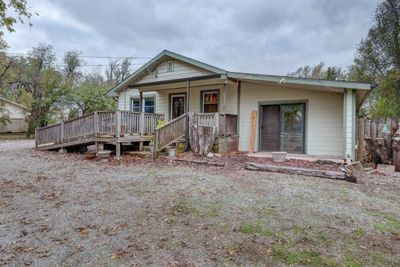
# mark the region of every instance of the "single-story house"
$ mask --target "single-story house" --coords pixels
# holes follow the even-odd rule
[[[237,130],[239,138],[238,150],[250,151],[251,113],[257,115],[254,145],[255,151],[286,151],[290,153],[344,157],[348,155],[354,158],[356,146],[356,112],[371,89],[371,84],[359,82],[307,79],[291,77],[227,71],[176,53],[164,50],[108,92],[108,96],[118,99],[118,109],[126,111],[151,112],[164,114],[170,121],[188,111],[200,113],[216,112],[237,115]]]
[[[26,117],[29,113],[28,112],[28,108],[24,106],[4,98],[0,97],[0,105],[3,109],[5,113],[9,116],[10,121],[11,122],[4,125],[0,123],[0,133],[11,133],[26,132],[27,130],[27,126]]]

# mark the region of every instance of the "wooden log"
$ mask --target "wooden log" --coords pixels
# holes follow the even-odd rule
[[[225,163],[216,162],[212,162],[199,160],[193,160],[183,159],[175,158],[174,161],[184,162],[189,163],[193,163],[203,165],[208,165],[213,166],[224,167],[225,165]]]
[[[293,174],[318,177],[332,179],[343,180],[355,182],[355,179],[352,177],[348,177],[344,172],[328,171],[311,169],[299,168],[283,166],[279,166],[263,164],[247,162],[244,167],[248,170],[264,171],[273,172]]]

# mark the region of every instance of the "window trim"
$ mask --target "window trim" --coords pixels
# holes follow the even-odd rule
[[[220,89],[211,89],[209,90],[201,90],[200,93],[200,109],[201,113],[204,113],[204,94],[207,93],[217,93],[218,97],[217,104],[217,112],[221,111],[220,110]]]

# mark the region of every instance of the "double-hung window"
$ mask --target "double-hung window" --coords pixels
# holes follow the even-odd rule
[[[154,113],[155,111],[155,100],[154,96],[145,96],[147,97],[143,97],[142,110],[143,112],[148,113]],[[131,111],[134,112],[140,112],[140,98],[138,97],[134,97],[132,98],[131,99]]]

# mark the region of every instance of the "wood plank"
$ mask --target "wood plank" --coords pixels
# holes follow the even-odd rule
[[[249,153],[254,153],[255,151],[255,142],[256,124],[257,113],[256,111],[252,111],[251,113],[250,134],[249,151]]]

